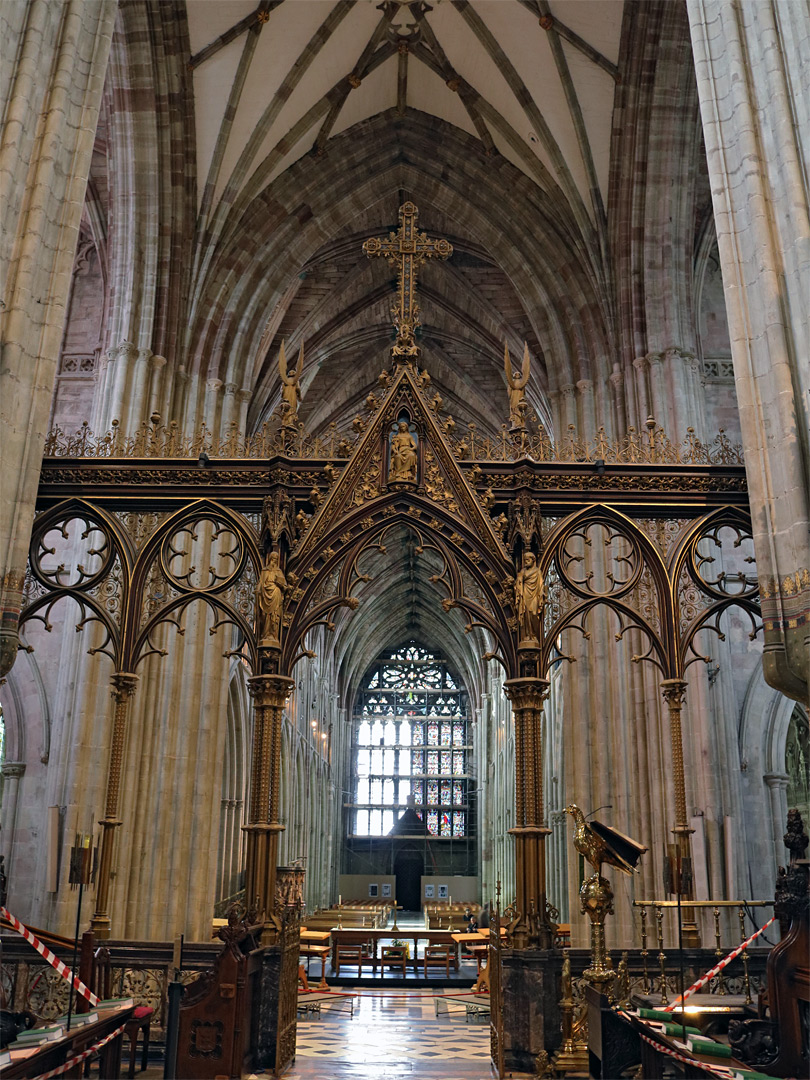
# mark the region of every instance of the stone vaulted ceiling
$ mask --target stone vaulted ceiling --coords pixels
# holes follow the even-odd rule
[[[350,423],[386,362],[391,340],[390,307],[393,271],[381,260],[367,260],[360,251],[363,239],[395,229],[399,203],[412,198],[420,208],[419,228],[449,238],[456,251],[449,263],[425,266],[419,279],[424,364],[453,416],[493,433],[507,417],[502,344],[519,354],[526,340],[534,357],[528,402],[547,424],[549,384],[576,381],[577,374],[548,373],[563,353],[583,353],[566,328],[556,280],[569,277],[570,304],[584,310],[605,304],[606,213],[612,115],[623,7],[617,0],[433,0],[432,4],[368,0],[186,0],[195,112],[199,248],[187,350],[214,375],[252,391],[248,427],[258,427],[279,402],[278,347],[285,338],[289,357],[305,341],[302,417],[310,431]],[[306,243],[284,243],[266,222],[285,220],[279,209],[301,222],[315,221]],[[195,340],[206,298],[230,296],[224,316]],[[240,260],[239,278],[222,269]]]

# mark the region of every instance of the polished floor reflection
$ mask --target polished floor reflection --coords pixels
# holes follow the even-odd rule
[[[482,1001],[476,1002],[472,996],[414,991],[391,993],[359,990],[348,999],[340,998],[322,1004],[319,1018],[299,1019],[296,1062],[286,1075],[292,1080],[339,1080],[351,1078],[366,1080],[404,1080],[411,1077],[423,1080],[487,1080],[491,1077],[489,1022]]]

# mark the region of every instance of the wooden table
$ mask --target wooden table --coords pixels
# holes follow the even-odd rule
[[[92,1023],[74,1027],[60,1039],[45,1043],[27,1057],[15,1060],[2,1068],[3,1080],[15,1080],[19,1078],[34,1078],[63,1064],[67,1061],[103,1039],[132,1018],[135,1006],[121,1009],[99,1010],[99,1019]],[[122,1048],[124,1030],[100,1051],[99,1071],[104,1080],[119,1080]],[[82,1077],[85,1062],[62,1074],[66,1078]]]
[[[304,986],[308,989],[308,968],[309,958],[313,956],[321,960],[321,981],[319,985],[321,989],[326,986],[325,975],[325,965],[327,956],[329,952],[329,941],[331,934],[327,931],[312,931],[302,928],[300,932],[300,942],[299,955],[308,957],[307,970],[304,974]],[[299,978],[301,978],[303,966],[299,964]]]
[[[421,940],[431,944],[451,945],[453,951],[452,962],[455,970],[459,970],[458,943],[454,940],[455,935],[446,930],[435,930],[419,929],[415,930],[391,929],[382,930],[333,928],[331,932],[332,944],[332,969],[336,967],[337,944],[358,944],[369,943],[372,949],[371,963],[375,974],[378,966],[378,946],[380,941],[409,940],[414,942],[413,955],[411,959],[414,972],[418,971],[417,942]]]

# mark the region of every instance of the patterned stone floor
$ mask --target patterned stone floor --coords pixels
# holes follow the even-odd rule
[[[467,1011],[463,1002],[424,991],[385,993],[358,991],[354,997],[353,1017],[339,999],[330,1007],[322,1007],[320,1019],[299,1020],[296,1062],[286,1076],[291,1080],[417,1080],[487,1080],[491,1077],[489,1024],[481,1019],[467,1019]]]
[[[491,1080],[494,1075],[490,1066],[490,1029],[487,1016],[469,1014],[466,1003],[472,996],[426,989],[409,991],[344,990],[322,1003],[320,1013],[299,1014],[296,1062],[284,1076],[286,1080]],[[162,1066],[152,1065],[147,1072],[137,1074],[145,1080],[163,1076]],[[260,1071],[248,1075],[244,1080],[265,1080],[270,1074]],[[516,1080],[527,1074],[507,1073]],[[480,1000],[472,999],[474,1007],[480,1008]]]

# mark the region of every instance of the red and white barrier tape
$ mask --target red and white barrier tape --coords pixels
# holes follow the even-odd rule
[[[43,956],[43,957],[66,981],[71,982],[71,970],[26,927],[4,907],[0,907],[0,916],[7,920],[16,931]],[[99,998],[81,981],[77,975],[73,975],[72,982],[74,989],[83,996],[94,1006],[99,1005]]]
[[[728,1074],[724,1072],[717,1072],[708,1064],[695,1058],[694,1056],[688,1056],[669,1049],[662,1044],[640,1033],[640,1038],[645,1042],[652,1046],[659,1052],[683,1063],[694,1066],[697,1065],[703,1070],[713,1073],[715,1076],[727,1078]]]
[[[95,1053],[121,1034],[127,1025],[123,1024],[100,1041],[80,1054],[73,1057],[63,1064],[35,1078],[35,1080],[48,1080],[53,1077],[60,1075],[66,1072],[82,1062]]]
[[[672,1012],[681,1001],[685,1002],[687,998],[705,985],[739,955],[761,934],[774,922],[776,916],[772,916],[764,925],[738,946],[684,992],[683,998],[679,995],[673,1003],[666,1006],[663,1011]]]

